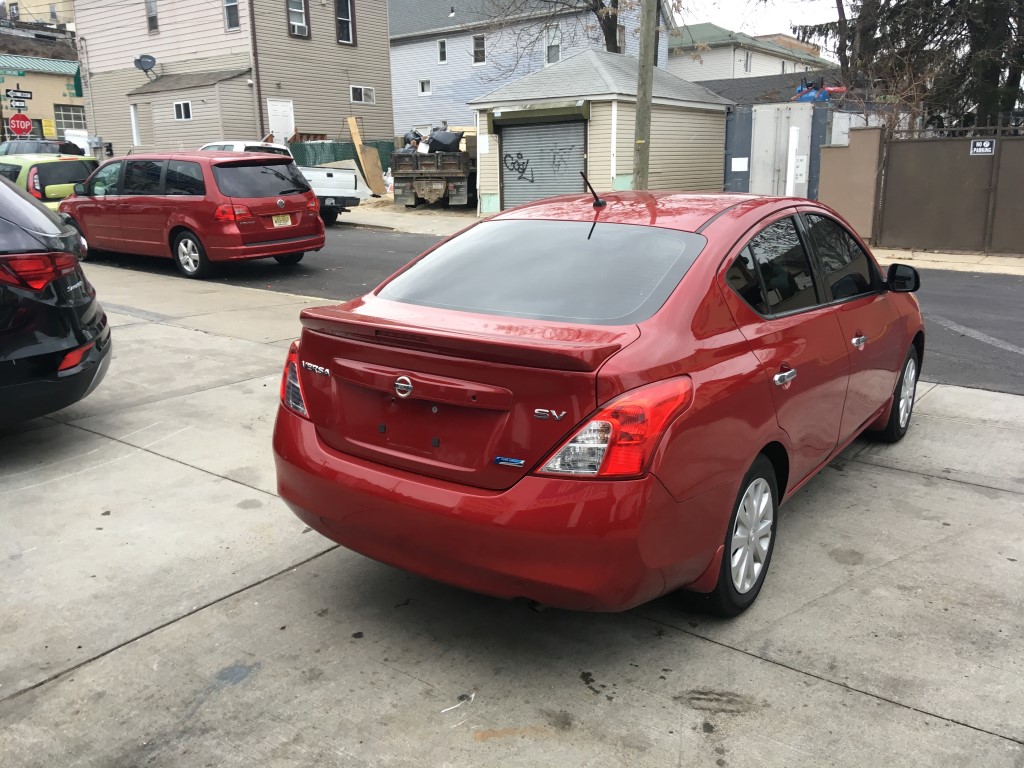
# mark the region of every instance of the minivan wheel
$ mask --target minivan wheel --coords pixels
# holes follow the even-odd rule
[[[290,266],[296,265],[301,262],[304,256],[304,253],[294,253],[290,254],[280,255],[274,257],[277,262],[283,265]]]
[[[911,345],[895,388],[888,421],[883,429],[873,434],[882,442],[895,443],[901,440],[908,431],[916,397],[916,387],[919,370],[916,346]]]
[[[175,238],[172,251],[175,264],[180,272],[186,277],[200,279],[208,276],[212,268],[202,243],[196,235],[189,231],[184,231]]]
[[[725,617],[734,617],[746,610],[755,600],[762,586],[772,558],[777,530],[778,489],[774,467],[764,455],[759,455],[743,479],[726,534],[725,545],[717,586],[710,596],[710,607],[713,613]]]

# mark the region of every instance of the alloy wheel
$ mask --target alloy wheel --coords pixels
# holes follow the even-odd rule
[[[200,263],[200,257],[197,245],[193,239],[185,238],[179,242],[177,252],[178,259],[183,269],[189,273],[194,273],[199,269]]]
[[[730,567],[733,585],[740,595],[750,591],[757,582],[764,568],[771,541],[774,512],[774,505],[771,488],[766,480],[758,477],[748,486],[741,500],[736,516],[730,547]]]
[[[916,362],[912,356],[907,362],[904,372],[899,402],[899,421],[901,429],[906,427],[910,418],[914,403],[916,388]]]

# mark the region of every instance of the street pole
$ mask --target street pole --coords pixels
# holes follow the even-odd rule
[[[638,79],[635,124],[635,142],[633,164],[633,190],[643,190],[648,188],[650,149],[650,136],[654,66],[657,42],[658,8],[659,4],[658,0],[641,0],[641,18]]]

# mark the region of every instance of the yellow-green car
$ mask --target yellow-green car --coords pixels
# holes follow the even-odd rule
[[[75,184],[83,181],[96,169],[98,162],[94,158],[75,155],[47,154],[0,155],[0,174],[27,192],[53,211],[57,211],[60,202],[72,193]]]

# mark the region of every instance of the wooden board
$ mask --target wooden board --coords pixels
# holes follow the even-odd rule
[[[375,148],[367,148],[362,142],[359,128],[356,117],[348,117],[347,122],[355,147],[356,152],[362,170],[363,176],[372,192],[376,195],[384,195],[387,191],[383,178],[383,170],[381,166],[379,154]]]

